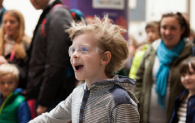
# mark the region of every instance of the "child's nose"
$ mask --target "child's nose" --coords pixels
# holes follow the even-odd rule
[[[185,79],[189,79],[189,76],[187,75],[186,74]]]
[[[72,55],[73,58],[77,58],[81,55],[79,55],[79,51],[76,50]]]
[[[6,88],[10,85],[8,83],[5,83],[4,87]]]

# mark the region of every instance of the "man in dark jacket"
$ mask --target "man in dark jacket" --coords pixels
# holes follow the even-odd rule
[[[43,11],[36,26],[33,37],[30,49],[28,53],[29,54],[28,69],[28,80],[26,98],[29,99],[37,99],[39,104],[37,110],[37,114],[39,115],[52,109],[50,107],[54,108],[57,103],[53,105],[53,102],[58,102],[66,98],[72,91],[75,86],[75,78],[73,72],[71,72],[72,68],[70,65],[70,59],[68,53],[68,48],[72,43],[68,34],[64,32],[68,27],[72,21],[72,17],[68,9],[64,7],[55,7],[62,2],[58,0],[30,0],[36,10],[42,9]]]

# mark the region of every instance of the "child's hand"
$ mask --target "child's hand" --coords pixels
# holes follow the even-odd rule
[[[47,107],[46,107],[39,105],[36,111],[37,113],[37,115],[41,115],[41,114],[46,112],[47,111]]]
[[[7,62],[7,60],[2,56],[0,56],[0,65]]]

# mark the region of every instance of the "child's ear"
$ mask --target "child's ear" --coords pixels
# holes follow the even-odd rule
[[[101,64],[103,65],[107,65],[110,61],[111,57],[111,53],[108,51],[104,52],[104,54],[102,55]]]

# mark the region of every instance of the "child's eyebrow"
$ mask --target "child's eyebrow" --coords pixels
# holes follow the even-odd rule
[[[74,47],[77,46],[92,46],[87,44],[86,44],[83,44],[79,45],[70,45]]]

